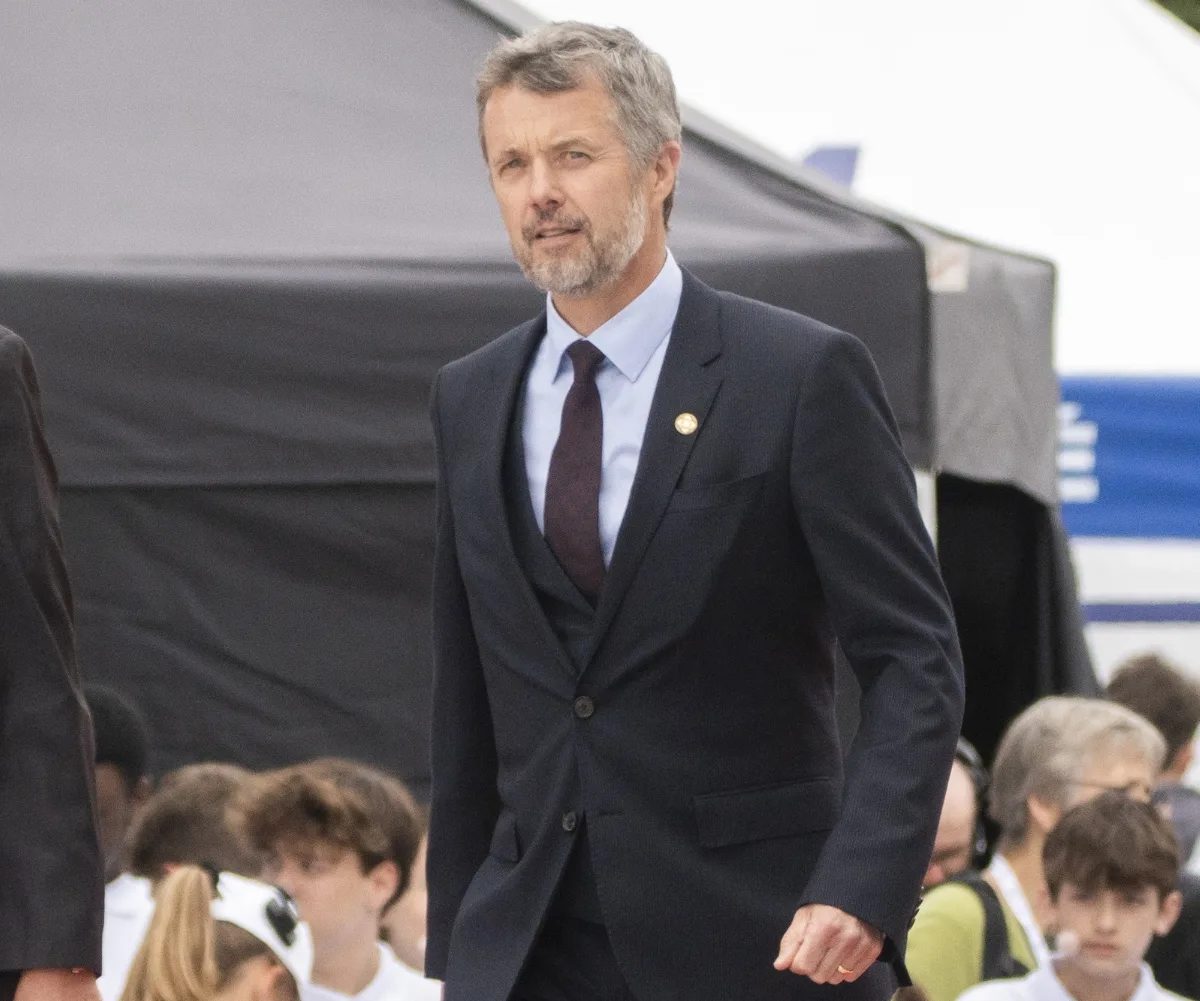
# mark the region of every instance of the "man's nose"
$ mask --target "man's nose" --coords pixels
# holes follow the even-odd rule
[[[930,889],[941,884],[946,881],[946,875],[942,865],[939,863],[931,863],[924,877],[922,887],[924,889]]]
[[[563,201],[561,189],[558,182],[557,172],[545,160],[538,158],[531,164],[529,196],[531,204],[541,212],[557,207]]]

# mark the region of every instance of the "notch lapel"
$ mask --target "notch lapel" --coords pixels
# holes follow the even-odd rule
[[[543,639],[569,677],[574,680],[577,674],[568,654],[556,635],[516,553],[506,502],[507,496],[505,481],[506,452],[514,423],[523,419],[519,409],[524,381],[531,359],[546,331],[546,314],[542,314],[517,330],[507,363],[497,374],[498,379],[499,405],[496,411],[498,418],[487,430],[489,438],[486,452],[490,463],[485,500],[488,518],[494,524],[500,559],[504,565],[506,574],[514,580]],[[528,488],[522,468],[521,483],[527,492]]]
[[[659,524],[696,441],[704,432],[706,419],[721,383],[720,300],[716,293],[685,270],[680,305],[649,414],[636,474],[605,582],[599,598],[589,662],[593,660],[637,572],[644,553]],[[677,416],[690,412],[698,421],[698,431],[685,435],[674,427]]]

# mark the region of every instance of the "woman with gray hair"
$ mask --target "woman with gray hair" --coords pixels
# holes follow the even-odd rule
[[[1046,838],[1066,810],[1107,790],[1118,790],[1147,803],[1165,754],[1165,743],[1155,727],[1131,711],[1107,701],[1058,696],[1042,699],[1024,711],[1009,726],[996,753],[988,797],[988,814],[1001,827],[996,854],[980,885],[954,881],[934,888],[925,898],[910,933],[906,961],[912,977],[934,1001],[954,1001],[970,986],[999,975],[1019,975],[1048,963],[1048,899],[1041,856]],[[986,894],[993,894],[1003,915],[1007,942],[1002,969],[985,969]]]

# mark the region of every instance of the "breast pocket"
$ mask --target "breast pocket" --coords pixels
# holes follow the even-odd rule
[[[693,806],[701,846],[714,848],[832,829],[837,817],[837,795],[833,781],[827,778],[814,778],[694,796]]]
[[[760,492],[770,473],[765,472],[733,480],[718,483],[683,487],[674,492],[668,504],[667,513],[691,511],[734,506],[748,502]]]

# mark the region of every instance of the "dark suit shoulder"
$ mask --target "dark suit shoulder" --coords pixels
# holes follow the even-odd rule
[[[21,426],[27,425],[31,418],[31,401],[37,397],[37,382],[31,355],[25,342],[9,329],[0,326],[0,414],[4,415],[5,424],[16,423]]]
[[[445,365],[438,373],[438,383],[447,391],[454,393],[462,391],[471,392],[489,384],[499,375],[509,372],[513,365],[521,363],[531,330],[545,320],[541,315],[513,328],[467,355]]]
[[[6,373],[11,370],[15,370],[28,355],[28,349],[24,341],[12,331],[0,325],[0,372]]]
[[[748,341],[756,350],[773,347],[789,355],[804,356],[820,352],[829,347],[831,342],[843,341],[859,343],[857,337],[803,314],[729,292],[718,292],[721,302],[721,327],[723,338]]]
[[[721,308],[721,330],[724,350],[737,358],[738,366],[771,383],[782,377],[793,380],[797,374],[810,372],[825,365],[856,367],[864,362],[870,366],[869,353],[865,345],[855,336],[802,314],[728,292],[720,292]]]

